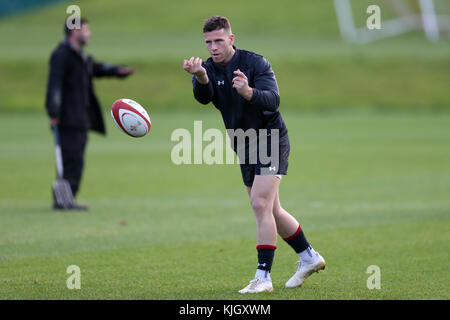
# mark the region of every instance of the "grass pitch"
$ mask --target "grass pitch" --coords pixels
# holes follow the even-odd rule
[[[87,51],[100,61],[137,66],[136,74],[125,80],[103,80],[94,82],[101,102],[106,106],[122,96],[135,99],[148,109],[152,120],[151,134],[141,139],[132,139],[119,131],[105,111],[109,133],[106,139],[91,133],[87,154],[86,168],[79,201],[90,205],[92,211],[63,213],[51,211],[51,185],[55,175],[52,137],[43,108],[49,55],[62,37],[62,25],[68,1],[0,20],[0,148],[0,299],[419,299],[449,299],[450,172],[449,43],[429,44],[419,32],[362,46],[345,44],[340,38],[332,1],[281,0],[273,8],[273,1],[229,1],[226,7],[212,1],[77,1],[90,23],[93,35]],[[237,293],[253,277],[256,266],[256,225],[237,165],[174,165],[171,161],[171,132],[178,127],[192,131],[194,120],[203,120],[203,129],[224,128],[218,112],[211,107],[203,108],[194,101],[189,77],[181,68],[183,58],[193,56],[207,57],[200,30],[204,18],[218,14],[230,17],[238,46],[267,56],[273,67],[280,87],[282,113],[289,129],[291,144],[290,170],[281,183],[280,195],[283,206],[301,222],[309,242],[327,259],[327,269],[309,278],[300,290],[286,290],[283,283],[295,272],[297,255],[279,238],[273,269],[274,293],[243,297]],[[81,272],[81,290],[69,290],[66,285],[69,265],[79,265]],[[373,264],[381,269],[381,289],[368,290],[366,269]],[[366,19],[365,2],[351,1],[360,4],[354,13],[359,26]]]
[[[448,150],[450,118],[448,114],[438,116],[411,114],[382,115],[368,114],[304,114],[288,112],[284,114],[289,130],[292,148],[288,175],[282,179],[280,192],[282,205],[301,222],[309,242],[327,259],[327,270],[314,275],[298,290],[286,290],[283,285],[296,269],[297,255],[279,238],[272,274],[275,292],[253,296],[243,296],[237,293],[253,276],[256,267],[255,222],[237,165],[174,165],[169,158],[171,149],[170,132],[180,127],[192,130],[194,120],[203,120],[203,128],[223,128],[218,112],[208,108],[193,114],[150,113],[153,125],[151,133],[142,139],[133,139],[121,133],[107,116],[109,134],[106,139],[91,133],[88,149],[86,169],[79,201],[90,205],[92,211],[64,213],[50,210],[51,183],[54,178],[54,162],[51,133],[44,114],[3,114],[0,118],[1,171],[0,202],[0,299],[325,299],[450,299],[449,283],[450,161]],[[81,271],[81,290],[69,290],[65,283],[70,275],[65,272],[69,265],[78,265]],[[365,272],[370,265],[378,265],[381,271],[381,289],[368,290],[366,284],[369,275]]]

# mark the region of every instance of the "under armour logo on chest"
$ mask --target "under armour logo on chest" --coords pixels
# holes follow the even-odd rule
[[[217,81],[217,85],[220,86],[220,85],[224,85],[224,80],[220,81]]]

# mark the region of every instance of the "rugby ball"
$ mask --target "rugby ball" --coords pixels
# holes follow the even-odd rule
[[[118,100],[114,102],[111,108],[111,115],[117,127],[130,136],[135,137],[142,137],[146,135],[150,130],[151,126],[151,121],[149,116],[145,109],[141,105],[135,101],[130,99],[123,98]]]

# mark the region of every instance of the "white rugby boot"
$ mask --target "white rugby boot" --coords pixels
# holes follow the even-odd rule
[[[261,277],[255,277],[254,279],[250,281],[249,285],[239,291],[239,293],[243,294],[244,293],[257,293],[266,291],[271,292],[273,291],[272,281],[271,280],[267,280]]]
[[[323,257],[315,251],[315,259],[310,263],[306,263],[301,261],[297,262],[299,263],[296,273],[287,281],[285,285],[287,288],[291,288],[300,287],[309,276],[315,272],[318,272],[325,269],[326,263]]]

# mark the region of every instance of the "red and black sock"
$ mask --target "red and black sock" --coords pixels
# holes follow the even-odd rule
[[[296,253],[299,253],[307,249],[310,245],[306,239],[306,238],[300,225],[299,226],[296,232],[292,235],[288,237],[283,239],[285,241],[294,249]]]
[[[274,257],[274,252],[276,248],[276,246],[272,245],[257,245],[256,250],[257,248],[258,254],[258,265],[257,269],[263,270],[270,273]]]

